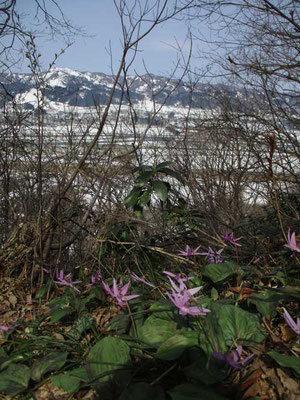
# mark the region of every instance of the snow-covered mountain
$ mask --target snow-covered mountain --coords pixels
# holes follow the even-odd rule
[[[190,106],[204,109],[218,106],[218,94],[226,92],[232,99],[238,100],[242,93],[220,84],[213,85],[198,83],[192,87],[188,82],[179,82],[175,79],[146,74],[142,76],[131,76],[127,79],[126,86],[123,78],[121,78],[115,91],[113,100],[116,104],[122,96],[125,105],[129,98],[132,103],[147,103],[154,98],[156,103],[172,106],[185,107]],[[42,78],[39,85],[45,96],[46,102],[53,102],[72,106],[89,107],[99,104],[106,104],[114,81],[114,76],[101,73],[81,72],[66,68],[59,68],[55,67]],[[35,78],[30,74],[15,73],[11,75],[0,75],[0,94],[6,95],[7,100],[12,98],[21,103],[27,108],[33,108],[37,106],[37,94]]]

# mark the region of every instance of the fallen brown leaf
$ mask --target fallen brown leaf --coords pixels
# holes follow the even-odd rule
[[[284,389],[284,394],[282,398],[286,400],[299,400],[300,398],[300,382],[293,379],[286,374],[282,369],[278,368],[277,367],[276,371]]]

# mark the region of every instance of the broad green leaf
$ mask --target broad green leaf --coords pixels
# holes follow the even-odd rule
[[[115,333],[119,335],[124,334],[128,329],[130,323],[130,319],[128,315],[129,314],[122,314],[118,316],[113,318],[112,318],[107,328],[107,331],[115,331]]]
[[[127,368],[131,365],[130,349],[126,342],[116,337],[105,337],[95,344],[90,351],[87,360],[87,371],[89,379],[93,381],[93,385],[96,389],[101,388],[101,384],[108,382],[115,376],[117,382],[126,382],[130,374]]]
[[[24,360],[24,355],[20,354],[16,354],[16,355],[8,357],[5,361],[4,359],[2,363],[1,361],[1,370],[3,370],[9,366],[11,364],[17,363]]]
[[[283,294],[287,296],[292,297],[299,299],[300,299],[300,289],[299,289],[296,287],[287,286],[277,289],[272,289],[272,291]]]
[[[81,367],[72,371],[68,371],[66,374],[55,376],[51,378],[51,383],[55,386],[60,388],[66,392],[69,393],[74,393],[78,391],[80,386],[80,381],[86,382],[88,379],[86,369],[85,367]]]
[[[30,377],[30,368],[25,365],[20,364],[16,365],[17,364],[11,364],[8,368],[1,372],[0,377],[0,392],[9,395],[15,395],[22,392],[23,390],[27,389]]]
[[[193,362],[184,369],[184,373],[186,377],[194,381],[198,381],[198,383],[202,383],[206,385],[212,385],[219,382],[223,381],[227,376],[227,372],[224,368],[223,363],[213,357],[207,358],[204,352],[199,351],[197,352],[193,351],[196,349],[192,349],[188,352],[192,354],[196,353],[199,357],[192,357]]]
[[[157,318],[173,322],[176,318],[176,315],[174,311],[174,307],[168,304],[163,304],[159,302],[155,302],[150,306],[149,311],[151,311],[152,312],[154,317]]]
[[[178,173],[177,172],[172,170],[168,168],[162,168],[158,171],[163,173],[167,174],[166,175],[174,177],[174,178],[183,183],[184,182],[184,178]]]
[[[90,328],[93,324],[92,319],[92,317],[87,315],[83,315],[73,322],[73,324],[72,329],[68,332],[68,336],[72,338],[72,339],[79,340],[83,332],[84,332]]]
[[[136,178],[135,183],[136,186],[143,186],[150,180],[153,175],[153,172],[151,171],[146,171],[144,172]]]
[[[54,311],[54,312],[50,321],[50,323],[55,323],[67,316],[71,314],[73,312],[71,308],[66,308],[68,309],[62,309]]]
[[[51,377],[51,383],[55,386],[63,390],[68,393],[74,393],[78,391],[80,387],[80,379],[71,376],[67,374],[63,375],[62,375]]]
[[[154,181],[153,184],[153,188],[158,197],[161,201],[166,201],[168,197],[168,189],[167,184],[161,181]]]
[[[267,353],[267,354],[275,360],[280,366],[285,367],[291,368],[295,371],[296,375],[300,377],[300,358],[281,354],[275,351],[271,351]]]
[[[264,292],[252,295],[248,300],[250,303],[254,304],[259,312],[265,317],[269,319],[273,318],[276,314],[276,309],[280,300],[282,300],[287,297],[286,295],[278,293],[268,290],[264,291]]]
[[[124,200],[124,205],[125,203],[126,208],[130,208],[134,206],[136,204],[141,193],[141,189],[139,188],[133,188],[131,192],[129,194]]]
[[[203,386],[191,384],[190,383],[186,383],[177,386],[168,392],[172,400],[227,400],[229,399],[218,394],[211,388],[204,385]]]
[[[139,338],[148,344],[153,347],[157,347],[171,337],[176,334],[177,330],[176,327],[177,323],[173,321],[169,321],[158,318],[154,315],[150,315],[152,316],[148,317],[144,324],[140,329],[140,333]]]
[[[68,353],[69,352],[52,352],[46,356],[41,359],[35,361],[31,369],[31,378],[36,381],[39,381],[43,375],[49,372],[57,371],[61,369],[65,364],[67,359]]]
[[[1,365],[1,364],[9,360],[9,357],[5,351],[1,346],[0,348],[0,367]]]
[[[143,212],[143,208],[140,206],[136,204],[133,208],[134,214],[135,214],[137,218],[142,218]]]
[[[152,168],[153,169],[151,165],[140,165],[142,166],[135,167],[133,168],[133,172],[141,171],[146,170],[151,170],[152,172]]]
[[[218,299],[219,295],[218,296],[218,291],[214,288],[212,288],[211,291],[211,299],[215,301]]]
[[[203,269],[203,276],[208,278],[214,283],[219,283],[238,273],[238,266],[232,262],[224,262],[226,263],[214,264],[210,264],[206,265]]]
[[[161,387],[156,387],[144,382],[142,382],[138,383],[132,384],[127,387],[119,398],[119,400],[150,400],[148,399],[157,400],[164,400],[165,398],[164,393]]]
[[[139,197],[138,202],[138,204],[142,207],[148,204],[151,198],[152,190],[150,189],[146,189],[148,190],[145,190],[143,194]]]
[[[38,288],[36,292],[35,297],[36,299],[40,299],[44,297],[48,291],[50,282],[48,284],[44,285],[43,286]]]
[[[196,344],[194,339],[189,339],[188,337],[181,335],[177,334],[168,339],[159,347],[154,356],[156,358],[158,358],[164,360],[174,360],[180,356],[184,351],[186,348],[194,346]]]
[[[162,162],[158,164],[155,168],[157,171],[161,171],[162,168],[172,165],[172,162],[170,161],[164,161],[166,162]]]
[[[264,335],[261,330],[259,317],[255,314],[246,311],[237,306],[229,305],[220,305],[215,308],[210,318],[216,318],[221,330],[227,346],[233,346],[237,342],[243,344],[250,345],[260,343],[264,339]]]

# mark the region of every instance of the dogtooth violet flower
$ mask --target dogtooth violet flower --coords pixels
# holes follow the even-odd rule
[[[167,276],[172,278],[173,279],[178,282],[181,281],[185,282],[186,281],[193,279],[192,277],[181,277],[181,274],[175,274],[171,272],[164,270],[163,273],[167,275]]]
[[[196,247],[194,250],[189,247],[191,246],[187,245],[186,246],[185,251],[181,250],[178,251],[178,254],[182,256],[188,257],[191,256],[200,255],[200,253],[198,253],[198,248],[199,250],[200,246]]]
[[[181,315],[188,315],[186,314],[195,315],[206,315],[210,310],[197,306],[190,306],[190,300],[194,301],[198,299],[193,297],[193,295],[203,288],[202,287],[198,287],[190,289],[187,288],[183,280],[179,280],[176,284],[169,276],[169,278],[172,288],[172,293],[166,293],[171,302],[178,308]]]
[[[104,282],[102,282],[105,292],[117,301],[118,305],[122,308],[126,305],[126,302],[132,299],[139,297],[139,295],[126,295],[129,289],[130,285],[130,281],[122,287],[119,288],[116,279],[113,279],[113,285],[112,289]],[[120,279],[119,283],[119,287],[123,285],[123,281],[124,280]]]
[[[16,327],[17,324],[15,323],[8,325],[0,325],[0,331],[7,332],[11,330]]]
[[[155,288],[155,286],[149,282],[144,279],[146,278],[142,278],[136,275],[135,273],[131,273],[131,276],[134,282],[140,282],[150,287]]]
[[[241,359],[242,352],[243,350],[241,345],[238,345],[236,349],[237,350],[231,351],[232,352],[222,354],[218,352],[214,352],[213,355],[216,358],[224,362],[229,366],[235,369],[241,369],[241,367],[249,361],[255,355],[253,354],[252,354],[247,357],[243,359]]]
[[[98,272],[96,272],[91,278],[91,286],[96,286],[101,280],[101,274]]]
[[[215,252],[211,247],[209,247],[207,252],[200,253],[201,255],[205,255],[206,257],[207,262],[211,264],[216,264],[221,263],[223,262],[223,258],[221,254],[224,250],[225,249],[221,249]]]
[[[296,240],[296,236],[294,231],[291,236],[290,232],[290,228],[288,231],[288,244],[285,244],[284,246],[295,252],[296,252],[300,253],[300,247],[297,243]]]
[[[285,308],[283,308],[284,314],[284,318],[286,322],[293,331],[298,335],[300,335],[300,318],[297,318],[296,323],[295,323],[293,319]]]
[[[202,286],[194,288],[188,289],[185,283],[185,281],[188,279],[179,279],[176,284],[170,277],[168,277],[169,280],[172,287],[172,291],[177,293],[182,294],[185,292],[191,297],[195,294],[202,289]],[[179,285],[177,285],[178,282]]]
[[[64,274],[63,270],[60,270],[60,272],[57,271],[56,274],[57,281],[54,281],[55,283],[59,285],[66,286],[73,288],[75,291],[80,292],[78,288],[77,288],[74,286],[82,281],[72,281],[72,277],[71,273],[64,275]]]
[[[234,245],[234,246],[238,246],[241,247],[241,244],[237,243],[241,238],[240,236],[240,238],[236,238],[235,240],[234,235],[234,233],[229,233],[227,230],[223,236],[222,234],[222,237],[225,241]]]
[[[91,283],[87,284],[86,286],[87,288],[91,288],[96,286],[100,283],[102,279],[101,274],[100,272],[94,272],[96,273],[92,275],[91,279]]]
[[[205,315],[211,311],[208,309],[197,306],[190,306],[190,301],[195,299],[189,294],[188,290],[185,290],[179,293],[172,290],[172,293],[166,293],[171,302],[179,309],[179,314],[184,315]],[[197,289],[199,288],[194,288]],[[192,290],[194,289],[189,289]]]

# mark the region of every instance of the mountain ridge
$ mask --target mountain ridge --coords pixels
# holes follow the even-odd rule
[[[113,103],[118,103],[122,97],[124,104],[129,104],[129,99],[134,104],[138,103],[142,104],[154,100],[158,104],[165,104],[169,106],[188,107],[204,109],[216,108],[218,95],[225,90],[227,95],[238,101],[240,97],[245,95],[241,91],[222,84],[197,83],[192,86],[188,82],[180,81],[174,78],[170,78],[148,74],[127,77],[126,85],[122,76],[119,81],[113,97]],[[99,72],[81,72],[67,68],[53,67],[49,72],[44,74],[41,84],[41,88],[46,102],[53,102],[71,106],[90,107],[101,104],[106,104],[115,78],[111,75]],[[0,75],[2,104],[4,97],[8,95],[26,108],[33,109],[37,106],[36,87],[33,75],[29,73],[14,73],[10,75]]]

